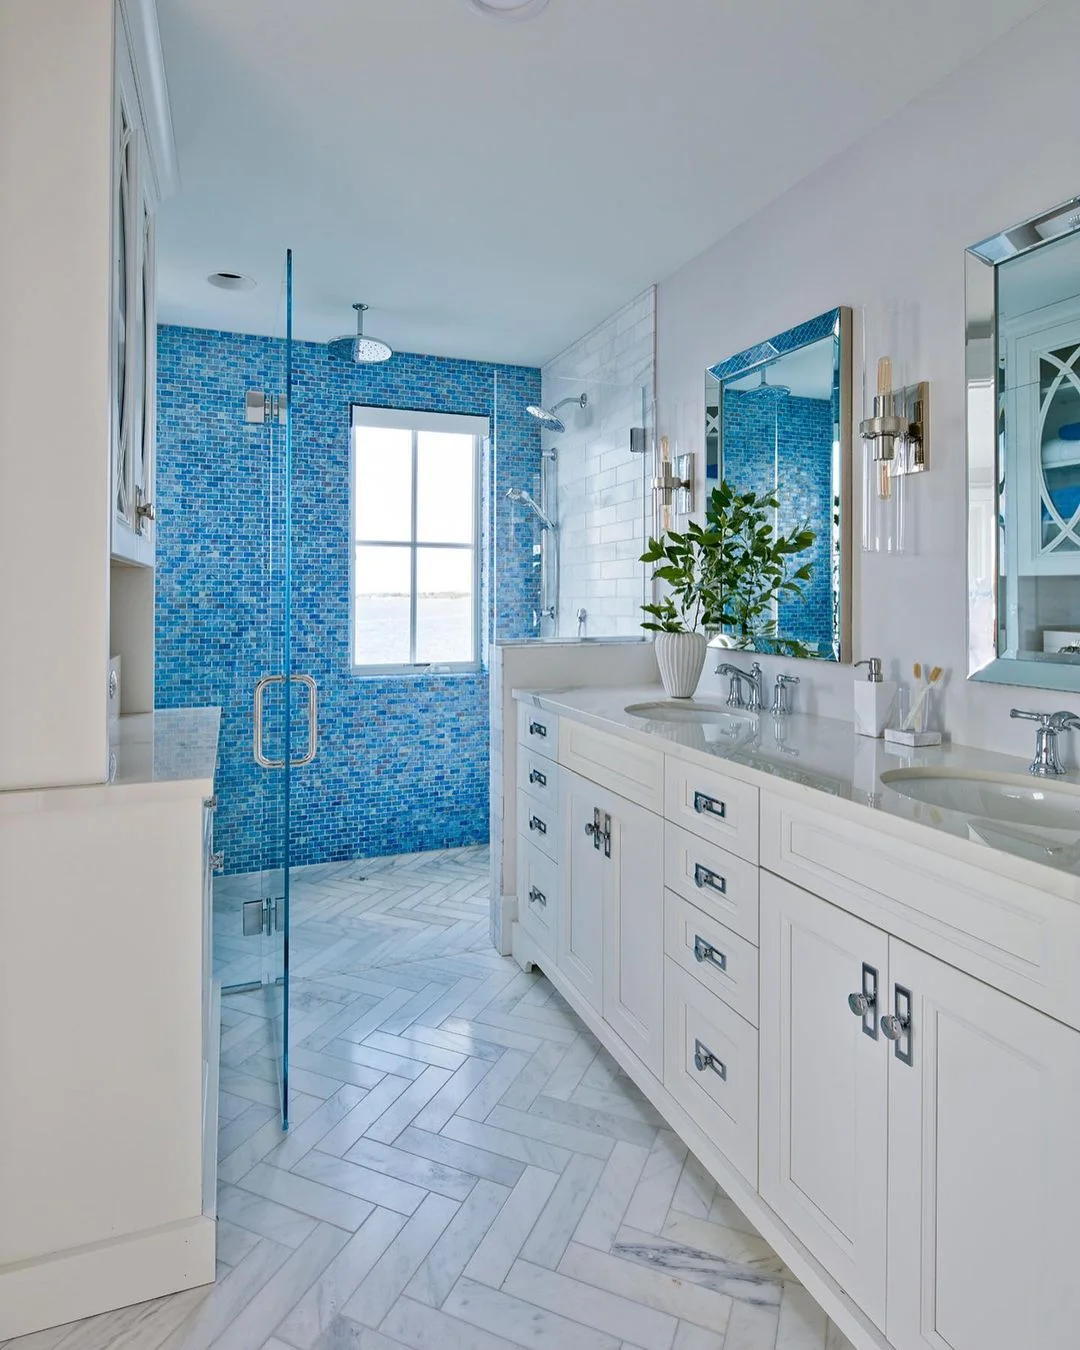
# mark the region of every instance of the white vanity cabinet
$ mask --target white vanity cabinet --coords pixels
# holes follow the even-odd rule
[[[1080,1199],[1080,1034],[906,944],[890,940],[890,987],[911,991],[910,1065],[889,1046],[888,1268],[887,1336],[898,1350],[992,1350],[1074,1350],[1080,1342],[1080,1282],[1077,1278],[1077,1204]]]
[[[1075,1350],[1080,1343],[1080,1283],[1075,1276],[1080,1178],[1080,890],[1074,877],[969,844],[968,839],[777,776],[775,765],[708,757],[630,728],[603,729],[591,690],[577,716],[571,691],[523,711],[519,723],[519,848],[525,855],[513,942],[519,961],[537,963],[859,1350]],[[561,896],[553,939],[540,930],[521,886],[538,884],[531,857]],[[556,849],[526,841],[531,813],[558,821]],[[818,725],[806,737],[853,734]]]
[[[761,886],[760,1195],[879,1326],[884,1327],[886,1294],[886,1163],[889,1126],[887,1094],[888,1061],[874,1006],[862,1018],[851,1012],[848,996],[867,987],[888,988],[888,939],[882,931],[800,889],[764,872]]]
[[[559,927],[558,968],[643,1063],[659,1077],[662,1071],[663,937],[663,823],[657,815],[583,777],[563,771],[565,866],[562,912]]]

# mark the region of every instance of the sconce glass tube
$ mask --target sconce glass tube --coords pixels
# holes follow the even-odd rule
[[[907,420],[898,414],[892,379],[892,363],[889,357],[882,357],[877,364],[877,390],[872,401],[872,415],[861,424],[863,440],[863,549],[870,552],[902,553],[905,545],[905,518],[906,474],[894,472],[900,467],[899,450]]]

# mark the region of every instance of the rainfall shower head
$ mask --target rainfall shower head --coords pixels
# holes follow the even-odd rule
[[[556,532],[556,527],[554,523],[524,488],[512,487],[505,494],[507,499],[513,503],[523,505],[535,515],[543,528]]]
[[[572,403],[583,409],[587,407],[588,401],[587,394],[583,393],[579,396],[571,396],[558,402],[550,410],[537,405],[528,405],[526,411],[531,415],[539,420],[545,429],[558,433],[565,433],[565,424],[557,415],[558,409]]]
[[[760,372],[758,385],[748,390],[741,391],[746,394],[755,396],[765,393],[769,393],[777,395],[790,395],[791,391],[790,386],[770,384],[767,379],[767,372],[764,367]]]
[[[352,306],[357,312],[357,333],[334,338],[328,342],[328,352],[331,357],[353,364],[369,364],[387,361],[393,354],[393,350],[387,343],[363,334],[363,314],[370,306],[357,302]]]

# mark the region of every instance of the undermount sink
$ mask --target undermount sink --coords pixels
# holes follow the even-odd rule
[[[672,699],[651,701],[632,704],[625,707],[624,711],[631,716],[653,721],[680,724],[708,725],[728,730],[732,733],[752,733],[756,727],[756,719],[750,715],[734,713],[723,705],[704,702],[691,699],[681,700]]]
[[[942,769],[900,769],[883,772],[880,781],[901,795],[927,804],[1006,824],[1080,833],[1080,786],[1074,783],[1027,777]]]

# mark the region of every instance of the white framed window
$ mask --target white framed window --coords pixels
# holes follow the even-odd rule
[[[422,673],[428,670],[474,670],[480,667],[480,445],[489,432],[487,418],[454,414],[427,413],[353,405],[352,418],[351,515],[352,520],[351,641],[353,671],[359,674]]]

